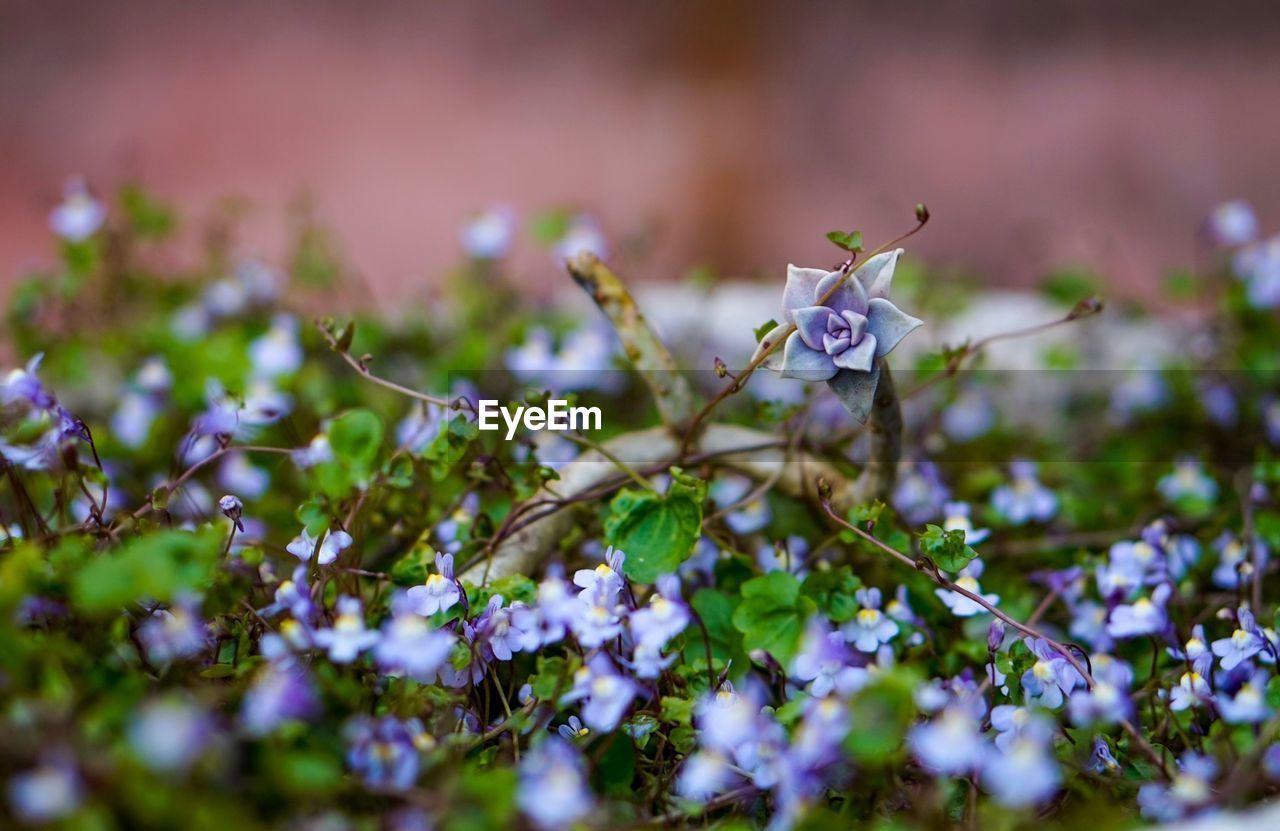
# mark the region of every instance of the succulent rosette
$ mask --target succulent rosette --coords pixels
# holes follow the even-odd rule
[[[866,420],[880,375],[879,361],[924,322],[901,311],[889,298],[894,273],[902,248],[871,257],[851,273],[845,268],[832,271],[789,265],[783,300],[783,323],[796,326],[784,344],[781,358],[772,357],[767,365],[779,371],[782,377],[810,381],[826,381],[848,409],[859,421]]]

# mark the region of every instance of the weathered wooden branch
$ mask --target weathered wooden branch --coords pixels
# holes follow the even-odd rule
[[[693,415],[693,393],[688,381],[679,371],[671,354],[650,326],[621,280],[592,253],[582,252],[568,259],[566,265],[571,276],[592,298],[613,325],[622,343],[626,356],[652,391],[662,420],[667,427],[674,430],[687,422]]]

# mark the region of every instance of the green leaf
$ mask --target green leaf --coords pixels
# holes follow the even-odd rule
[[[942,570],[953,573],[961,570],[971,561],[978,556],[976,551],[965,543],[965,531],[958,529],[947,531],[938,526],[930,524],[926,526],[926,531],[920,535],[921,552],[930,557]]]
[[[912,672],[900,667],[876,675],[874,681],[856,695],[851,704],[851,714],[858,729],[851,731],[845,741],[845,747],[856,760],[869,764],[886,763],[901,748],[907,731],[916,713],[913,695],[920,679]]]
[[[841,623],[850,620],[855,616],[859,608],[855,593],[862,587],[862,582],[852,571],[851,566],[843,565],[838,567],[825,570],[811,572],[805,579],[801,587],[801,594],[811,599],[816,605],[818,609],[828,615],[834,622]]]
[[[614,796],[627,796],[631,794],[632,782],[635,776],[636,760],[635,746],[631,739],[620,731],[605,739],[609,742],[596,767],[593,778],[601,791]]]
[[[678,724],[690,724],[692,720],[694,701],[690,698],[675,696],[663,696],[661,700],[661,717],[662,721]]]
[[[742,634],[733,625],[734,602],[729,595],[714,589],[705,588],[695,592],[689,603],[702,620],[707,629],[713,661],[723,665],[730,665],[738,674],[746,670],[748,661],[743,645]],[[686,630],[684,652],[686,660],[699,667],[705,668],[706,663],[707,645],[700,627],[691,626]]]
[[[759,326],[753,329],[754,336],[757,343],[763,340],[767,334],[778,327],[778,323],[774,319],[769,319]]]
[[[167,602],[180,593],[203,588],[212,577],[222,542],[221,531],[196,532],[166,531],[132,540],[113,553],[105,554],[90,561],[75,574],[71,589],[74,605],[87,614],[99,614],[116,611],[129,604],[144,599]]]
[[[861,231],[831,231],[826,234],[827,239],[841,249],[851,253],[857,253],[863,250],[863,237]]]
[[[383,425],[377,415],[366,409],[354,409],[344,413],[333,420],[328,431],[330,445],[336,458],[356,470],[367,471],[373,466],[383,439]]]
[[[660,575],[674,572],[690,555],[701,534],[702,504],[706,496],[706,482],[671,468],[671,484],[664,495],[650,491],[624,490],[613,499],[604,528],[606,538],[610,544],[626,553],[625,571],[629,578],[640,583],[652,583]]]
[[[796,652],[807,620],[818,608],[813,600],[800,594],[800,582],[792,575],[783,571],[776,571],[747,581],[742,587],[742,601],[733,615],[733,624],[743,635],[743,645],[748,650],[761,649],[769,653],[784,667],[789,667]]]

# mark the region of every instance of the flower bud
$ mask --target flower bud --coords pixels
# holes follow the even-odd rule
[[[992,621],[987,633],[987,645],[990,653],[994,653],[998,651],[1002,644],[1006,633],[1006,627],[1002,620],[997,619]]]

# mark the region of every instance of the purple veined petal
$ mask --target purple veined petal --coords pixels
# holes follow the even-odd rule
[[[869,372],[877,355],[877,348],[878,340],[874,334],[868,333],[856,344],[844,350],[833,356],[833,361],[838,368],[865,372]]]
[[[797,309],[814,306],[818,283],[829,274],[825,269],[801,268],[789,264],[784,290],[782,315],[785,323],[795,323],[792,312]]]
[[[888,299],[898,259],[904,251],[901,247],[893,251],[883,253],[869,259],[855,270],[855,277],[862,285],[871,299],[877,298]]]
[[[890,352],[911,332],[923,324],[923,321],[906,314],[900,310],[891,302],[882,298],[873,298],[868,304],[868,332],[876,337],[877,345],[875,358],[882,357]]]
[[[812,349],[822,351],[824,335],[829,331],[831,318],[836,317],[830,308],[823,306],[808,306],[793,310],[794,321],[803,342]]]
[[[840,271],[830,273],[818,283],[815,296],[811,302],[820,302],[838,313],[849,310],[866,315],[868,308],[868,296],[862,283],[853,277]],[[820,300],[835,287],[830,297],[824,301]]]
[[[821,381],[828,380],[836,374],[837,368],[829,355],[822,351],[812,349],[803,342],[799,332],[794,332],[788,337],[784,349],[781,377],[812,381]]]

